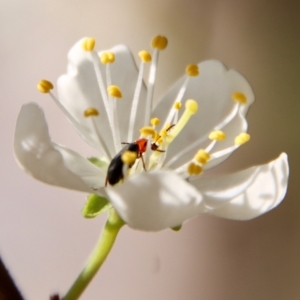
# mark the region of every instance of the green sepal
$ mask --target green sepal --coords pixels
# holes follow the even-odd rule
[[[180,225],[170,228],[174,231],[179,231],[182,227],[182,225]]]
[[[82,215],[86,218],[93,218],[105,212],[111,208],[112,208],[112,204],[104,197],[100,196],[96,194],[90,194],[87,198],[86,202],[82,211]]]

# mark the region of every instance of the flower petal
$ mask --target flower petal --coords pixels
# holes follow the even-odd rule
[[[78,123],[82,124],[86,132],[97,142],[98,138],[91,120],[84,117],[84,111],[88,108],[92,107],[97,109],[101,115],[95,118],[98,130],[101,134],[103,139],[106,143],[112,157],[116,154],[113,143],[110,123],[100,86],[95,72],[95,68],[101,73],[104,89],[106,95],[107,82],[106,84],[106,66],[100,63],[99,55],[95,51],[87,52],[81,48],[83,38],[73,46],[68,55],[69,64],[67,73],[59,78],[58,83],[58,88],[60,101],[71,114]],[[138,75],[137,67],[131,54],[127,47],[121,45],[110,49],[115,55],[115,62],[109,65],[110,72],[112,80],[112,84],[120,87],[123,97],[119,100],[110,100],[117,101],[117,108],[121,141],[127,142],[128,122],[136,83]],[[143,126],[142,121],[144,114],[141,103],[138,107],[138,115],[140,117],[135,126],[136,132],[138,135],[138,129]],[[141,97],[145,98],[146,92],[145,84],[141,89]],[[85,139],[89,142],[89,138]]]
[[[22,169],[37,179],[49,184],[85,192],[93,192],[93,188],[98,188],[104,184],[105,179],[105,175],[102,170],[91,163],[73,151],[53,143],[50,138],[46,121],[42,109],[33,102],[23,106],[18,117],[15,134],[14,147],[15,156]],[[98,184],[94,185],[97,180]]]
[[[204,213],[230,219],[241,220],[246,220],[254,218],[262,214],[267,212],[275,207],[281,202],[285,195],[287,187],[288,175],[289,171],[287,157],[286,153],[282,153],[277,159],[267,164],[250,168],[233,174],[226,175],[208,178],[200,178],[190,183],[202,192],[204,199]]]
[[[194,156],[196,149],[204,148],[208,145],[209,141],[207,137],[210,132],[220,125],[233,110],[236,104],[232,99],[233,92],[242,92],[247,98],[247,103],[239,107],[239,114],[228,122],[224,129],[228,139],[228,143],[231,142],[231,137],[237,132],[245,131],[248,126],[244,117],[250,105],[254,100],[254,94],[249,84],[243,76],[234,70],[229,70],[221,63],[214,60],[199,63],[200,76],[189,78],[189,82],[183,99],[193,99],[197,101],[199,105],[199,109],[197,113],[191,117],[191,119],[169,148],[167,155],[166,162],[178,153],[182,151],[189,145],[194,142],[204,138],[204,142],[187,152],[171,167],[178,167]],[[168,111],[176,98],[177,94],[185,79],[183,76],[162,99],[153,111],[153,116],[163,119],[167,116],[163,114]],[[226,140],[216,146],[221,150],[228,147]],[[230,126],[232,122],[236,126]],[[230,133],[233,128],[234,132]]]
[[[197,206],[201,205],[202,196],[194,187],[174,173],[170,172],[152,172],[150,173],[143,173],[129,179],[124,183],[112,188],[107,188],[106,192],[110,201],[118,212],[123,220],[131,227],[136,229],[148,231],[157,231],[181,225],[185,221],[197,215]]]

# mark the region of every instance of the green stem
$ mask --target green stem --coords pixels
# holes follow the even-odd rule
[[[111,250],[120,229],[125,224],[114,209],[110,209],[109,216],[102,233],[97,245],[89,259],[87,264],[63,299],[64,300],[74,300],[78,299],[88,285],[103,263]]]

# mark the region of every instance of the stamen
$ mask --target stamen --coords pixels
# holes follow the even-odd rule
[[[167,47],[168,41],[166,37],[158,35],[159,36],[154,37],[151,44],[154,49],[163,50]]]
[[[185,110],[177,124],[175,125],[173,129],[168,135],[166,138],[167,144],[170,144],[181,131],[187,123],[192,115],[196,113],[198,109],[198,104],[195,100],[189,99],[191,100],[187,100],[185,106]]]
[[[87,118],[91,117],[94,130],[101,145],[104,152],[106,156],[110,160],[112,159],[108,148],[104,140],[101,135],[94,117],[96,117],[100,115],[98,110],[95,108],[91,107],[87,109],[86,109],[83,114]]]
[[[107,89],[109,95],[112,99],[111,104],[112,107],[111,112],[112,126],[112,131],[115,148],[116,153],[120,151],[121,140],[120,139],[120,132],[118,120],[117,107],[116,99],[121,99],[122,95],[121,91],[119,87],[115,85],[109,85]]]
[[[94,108],[89,108],[84,111],[84,116],[87,117],[94,116],[98,116],[99,114],[98,110]]]
[[[198,65],[192,64],[191,64],[187,66],[186,69],[186,74],[189,76],[194,77],[199,75],[199,69]]]
[[[122,98],[122,94],[120,88],[118,86],[114,85],[109,85],[111,86],[108,86],[107,90],[109,95],[112,97],[116,98],[120,98],[118,99]]]
[[[174,109],[179,110],[180,110],[180,109],[182,105],[182,103],[177,101],[176,101],[173,106]]]
[[[124,164],[131,165],[136,161],[137,157],[137,153],[132,151],[126,151],[121,155],[121,159]]]
[[[138,77],[136,86],[132,103],[129,124],[128,137],[128,141],[134,140],[133,139],[134,123],[135,123],[139,98],[140,96],[141,89],[143,82],[143,78],[145,66],[145,63],[151,61],[151,55],[146,51],[141,51],[140,50],[139,55],[141,59],[142,60],[140,65]]]
[[[53,89],[54,88],[52,83],[50,81],[46,80],[42,80],[37,84],[37,88],[40,92],[45,93],[49,93],[51,89]]]
[[[88,52],[93,51],[94,47],[96,42],[94,38],[85,38],[87,39],[83,40],[82,44],[82,48],[83,50]]]
[[[226,136],[224,132],[219,130],[215,131],[214,131],[209,134],[209,139],[217,141],[221,141],[226,139]]]
[[[202,165],[206,164],[210,158],[210,154],[203,149],[200,149],[196,154],[194,157],[195,160]]]
[[[138,53],[138,54],[141,59],[143,63],[147,63],[151,61],[152,58],[149,52],[144,50],[143,50]]]
[[[157,118],[152,118],[150,121],[151,125],[153,125],[153,127],[158,126],[160,124],[160,120]]]
[[[159,54],[159,50],[164,50],[168,43],[168,39],[162,36],[156,36],[152,41],[152,46],[154,49],[153,58],[151,62],[150,72],[149,76],[148,85],[148,92],[146,101],[145,122],[143,123],[147,124],[149,122],[152,108],[153,96],[155,79],[158,60]]]
[[[115,60],[115,56],[113,52],[109,51],[105,52],[103,52],[100,57],[100,60],[102,64],[106,64],[113,63]]]
[[[242,145],[250,140],[250,135],[247,133],[240,133],[235,139],[234,141],[235,145]]]
[[[191,175],[200,175],[203,171],[202,167],[194,163],[193,163],[189,164],[189,165],[187,169],[188,174]]]
[[[156,133],[156,132],[153,127],[147,126],[148,127],[144,127],[139,130],[142,137],[146,137],[151,136],[152,138],[155,137]]]
[[[239,92],[236,92],[232,94],[232,99],[237,102],[241,104],[245,104],[247,102],[247,98],[246,97],[243,93]]]

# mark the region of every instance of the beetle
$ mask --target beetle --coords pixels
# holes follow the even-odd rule
[[[145,164],[143,158],[143,153],[146,152],[147,148],[147,144],[148,140],[145,138],[141,138],[131,143],[127,143],[123,142],[122,144],[127,144],[121,150],[111,161],[108,167],[107,175],[106,178],[105,185],[106,187],[108,183],[113,186],[113,185],[117,184],[120,180],[124,179],[123,170],[123,162],[121,158],[123,153],[127,151],[130,151],[136,153],[136,159],[137,159],[141,158],[143,165],[144,170],[146,170]],[[158,147],[159,147],[156,142],[152,142],[151,145],[151,150],[161,152],[166,152],[163,150],[159,150]],[[169,131],[175,125],[173,124],[165,131]],[[130,168],[132,167],[135,162],[135,160],[133,163],[128,166]]]
[[[143,168],[146,170],[145,164],[143,158],[143,153],[146,152],[147,146],[147,142],[148,142],[146,138],[141,138],[131,143],[123,143],[121,144],[126,144],[126,146],[122,148],[122,149],[112,160],[109,165],[105,184],[106,187],[109,182],[110,185],[114,185],[124,178],[123,171],[123,162],[121,158],[123,153],[127,151],[130,151],[136,153],[137,157],[137,159],[142,158]],[[158,150],[158,146],[154,141],[151,145],[151,149],[154,151],[165,152],[162,150]],[[135,162],[134,162],[127,167],[131,168],[132,167]]]

